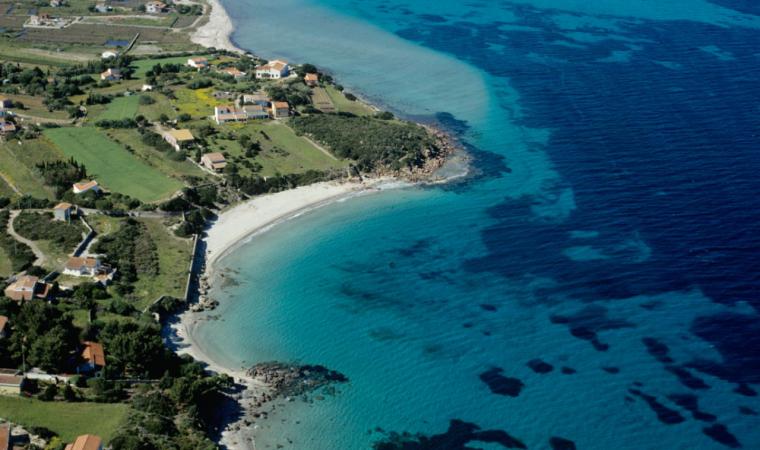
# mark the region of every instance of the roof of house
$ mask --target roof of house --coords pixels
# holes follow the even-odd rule
[[[10,439],[10,424],[6,423],[0,426],[0,449],[5,450],[9,449]]]
[[[54,207],[55,210],[66,210],[72,208],[73,206],[72,204],[65,202],[61,202]]]
[[[7,316],[0,315],[0,332],[2,332],[7,324],[9,320]],[[2,448],[1,446],[0,449]]]
[[[273,60],[266,64],[257,67],[257,70],[265,71],[272,70],[281,71],[285,69],[288,65],[288,63],[284,61],[280,60]]]
[[[194,58],[190,58],[190,61],[192,61],[195,63],[206,63],[208,62],[207,58],[201,57],[196,57]]]
[[[289,106],[288,102],[273,102],[273,106],[277,109],[285,109],[289,108]]]
[[[115,75],[117,76],[121,74],[121,70],[117,68],[109,68],[100,75]]]
[[[106,365],[105,357],[103,348],[102,344],[94,342],[88,341],[84,341],[84,348],[81,354],[82,358],[90,362],[95,365],[103,367]]]
[[[245,75],[245,73],[234,67],[229,67],[222,70],[222,71],[230,75],[237,76],[241,75]]]
[[[80,183],[76,183],[73,185],[75,189],[81,191],[85,191],[93,188],[98,186],[98,182],[95,180],[91,180],[91,181]]]
[[[78,270],[82,267],[93,268],[97,267],[98,263],[98,259],[94,257],[70,257],[67,261],[65,267],[67,269],[74,270]]]
[[[23,383],[24,377],[19,375],[2,373],[0,376],[0,385],[20,386]]]
[[[14,131],[16,128],[15,124],[14,124],[10,122],[4,122],[0,123],[0,129],[2,129],[4,131]]]
[[[82,435],[77,437],[73,443],[66,446],[66,450],[96,450],[100,449],[102,445],[102,441],[100,437],[93,435],[88,434],[86,435]]]
[[[214,152],[210,153],[207,153],[203,155],[203,159],[204,157],[212,163],[218,163],[225,162],[226,160],[223,154],[219,152]]]
[[[34,288],[38,282],[40,278],[33,276],[25,275],[18,278],[11,286],[17,290],[25,289],[26,290],[30,290]]]
[[[318,81],[318,75],[315,73],[307,73],[304,78],[305,78],[306,81]]]
[[[171,135],[175,140],[179,142],[184,141],[193,141],[194,137],[189,129],[182,129],[174,130],[168,130],[167,134]]]

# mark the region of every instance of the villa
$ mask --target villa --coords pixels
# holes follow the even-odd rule
[[[305,84],[311,87],[314,87],[318,85],[319,77],[318,79],[318,74],[314,73],[307,73],[304,77]]]
[[[201,164],[202,164],[209,169],[215,171],[221,171],[226,167],[227,163],[225,158],[223,154],[218,152],[214,152],[212,153],[208,153],[203,155],[201,159]]]
[[[0,135],[4,135],[11,134],[17,131],[17,128],[15,124],[11,122],[0,122]]]
[[[97,258],[92,256],[82,257],[72,256],[67,261],[64,267],[63,274],[78,277],[91,277],[99,284],[106,285],[112,280],[117,270],[106,264],[105,264]]]
[[[145,8],[146,12],[150,14],[159,14],[164,12],[167,10],[167,6],[165,3],[158,1],[153,1],[146,3]]]
[[[102,344],[89,341],[83,342],[84,347],[80,356],[83,361],[77,368],[78,372],[91,373],[99,370],[105,367],[106,365],[104,350]]]
[[[209,63],[207,59],[202,57],[198,57],[196,58],[192,58],[188,59],[187,64],[190,67],[198,69],[202,69],[208,67]]]
[[[73,184],[73,192],[76,194],[80,194],[85,193],[91,191],[96,192],[100,192],[100,188],[97,181],[91,179],[91,181]]]
[[[0,369],[0,395],[14,395],[16,396],[21,395],[24,382],[24,377],[20,375],[17,375],[18,371],[14,369]]]
[[[235,80],[239,80],[245,77],[246,73],[241,71],[238,69],[234,67],[230,67],[228,68],[222,69],[221,72],[227,75],[232,76]]]
[[[2,339],[6,337],[6,330],[7,324],[9,320],[7,316],[1,315],[0,316],[0,339]]]
[[[278,79],[289,76],[289,67],[287,62],[280,60],[273,60],[267,64],[256,67],[255,76],[258,79]]]
[[[222,106],[215,106],[214,119],[218,125],[225,123],[246,121],[252,119],[264,119],[269,118],[269,115],[261,105],[256,105],[246,106],[242,108],[237,108],[231,105],[226,105]]]
[[[187,129],[183,129],[175,130],[173,129],[168,131],[164,135],[164,140],[174,147],[176,151],[180,151],[181,149],[186,148],[191,145],[195,141],[194,137],[191,132]]]
[[[285,118],[289,116],[290,110],[288,102],[272,102],[272,115],[274,119],[281,118]]]
[[[122,79],[122,74],[120,70],[121,69],[112,68],[108,69],[102,73],[100,75],[101,80],[114,81],[118,81]]]
[[[101,438],[95,435],[86,434],[88,435],[79,435],[74,442],[66,446],[64,450],[103,450],[103,446]]]
[[[55,220],[69,222],[73,216],[74,218],[78,213],[78,207],[67,202],[63,202],[56,205],[53,209],[53,214]]]
[[[26,275],[25,275],[19,277],[4,289],[4,295],[15,302],[29,301],[45,293],[46,289],[45,283],[40,283],[38,277]]]

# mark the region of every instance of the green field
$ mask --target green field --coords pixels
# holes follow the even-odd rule
[[[52,402],[44,402],[34,399],[0,396],[0,417],[27,427],[38,426],[48,428],[60,436],[65,442],[72,442],[79,434],[96,434],[108,442],[117,431],[125,419],[128,411],[128,405],[124,404]]]
[[[138,78],[144,78],[146,73],[156,64],[178,64],[185,65],[190,57],[210,57],[210,55],[200,54],[200,55],[159,58],[144,59],[135,61],[132,65],[135,69],[133,77]]]
[[[339,112],[346,112],[361,116],[372,115],[376,113],[373,109],[361,102],[348,100],[343,93],[331,86],[326,86],[325,91]]]
[[[183,177],[190,176],[204,178],[210,178],[209,174],[201,169],[196,165],[186,160],[176,161],[169,158],[163,153],[157,151],[153,148],[143,143],[138,132],[132,129],[115,129],[108,131],[108,135],[117,141],[132,148],[134,155],[146,163],[167,175],[173,177],[180,179]]]
[[[139,106],[139,95],[133,95],[126,97],[122,96],[116,98],[107,105],[105,111],[99,115],[98,114],[97,120],[117,120],[127,118],[134,118],[137,114]]]
[[[62,155],[46,139],[22,140],[20,145],[14,140],[3,142],[0,146],[0,172],[18,189],[23,193],[32,195],[36,197],[53,199],[54,195],[53,190],[43,184],[38,174],[34,170],[34,164],[46,160],[60,160]]]
[[[63,152],[67,156],[73,157],[86,166],[89,174],[107,189],[125,194],[145,202],[154,202],[168,197],[184,186],[179,180],[173,179],[129,153],[126,149],[109,139],[97,129],[90,127],[79,128],[59,128],[46,130],[45,135],[55,143]]]
[[[13,274],[12,264],[10,259],[5,251],[0,247],[0,277],[5,278]]]

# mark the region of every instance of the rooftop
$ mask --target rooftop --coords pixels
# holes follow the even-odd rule
[[[175,140],[180,141],[193,141],[194,137],[191,132],[187,129],[181,129],[177,130],[168,130],[168,134],[172,136]]]
[[[225,162],[226,160],[223,154],[219,152],[211,152],[213,153],[208,153],[203,155],[203,157],[207,158],[211,163],[216,163]]]
[[[65,450],[99,450],[102,445],[102,441],[100,437],[93,435],[88,434],[86,435],[82,435],[77,437],[75,441],[71,444],[67,445]]]
[[[94,257],[70,257],[67,261],[65,267],[66,269],[75,270],[79,270],[81,267],[94,268],[98,265],[98,259]]]
[[[106,365],[105,357],[103,348],[102,344],[94,342],[88,341],[84,341],[84,348],[81,354],[82,358],[90,362],[95,365],[103,367]]]

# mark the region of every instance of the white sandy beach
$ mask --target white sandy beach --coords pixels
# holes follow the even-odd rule
[[[213,47],[219,49],[223,49],[235,52],[243,53],[244,52],[233,44],[230,37],[234,30],[234,26],[231,19],[218,0],[206,0],[211,9],[209,18],[207,22],[192,33],[191,40],[195,43],[207,47]]]

